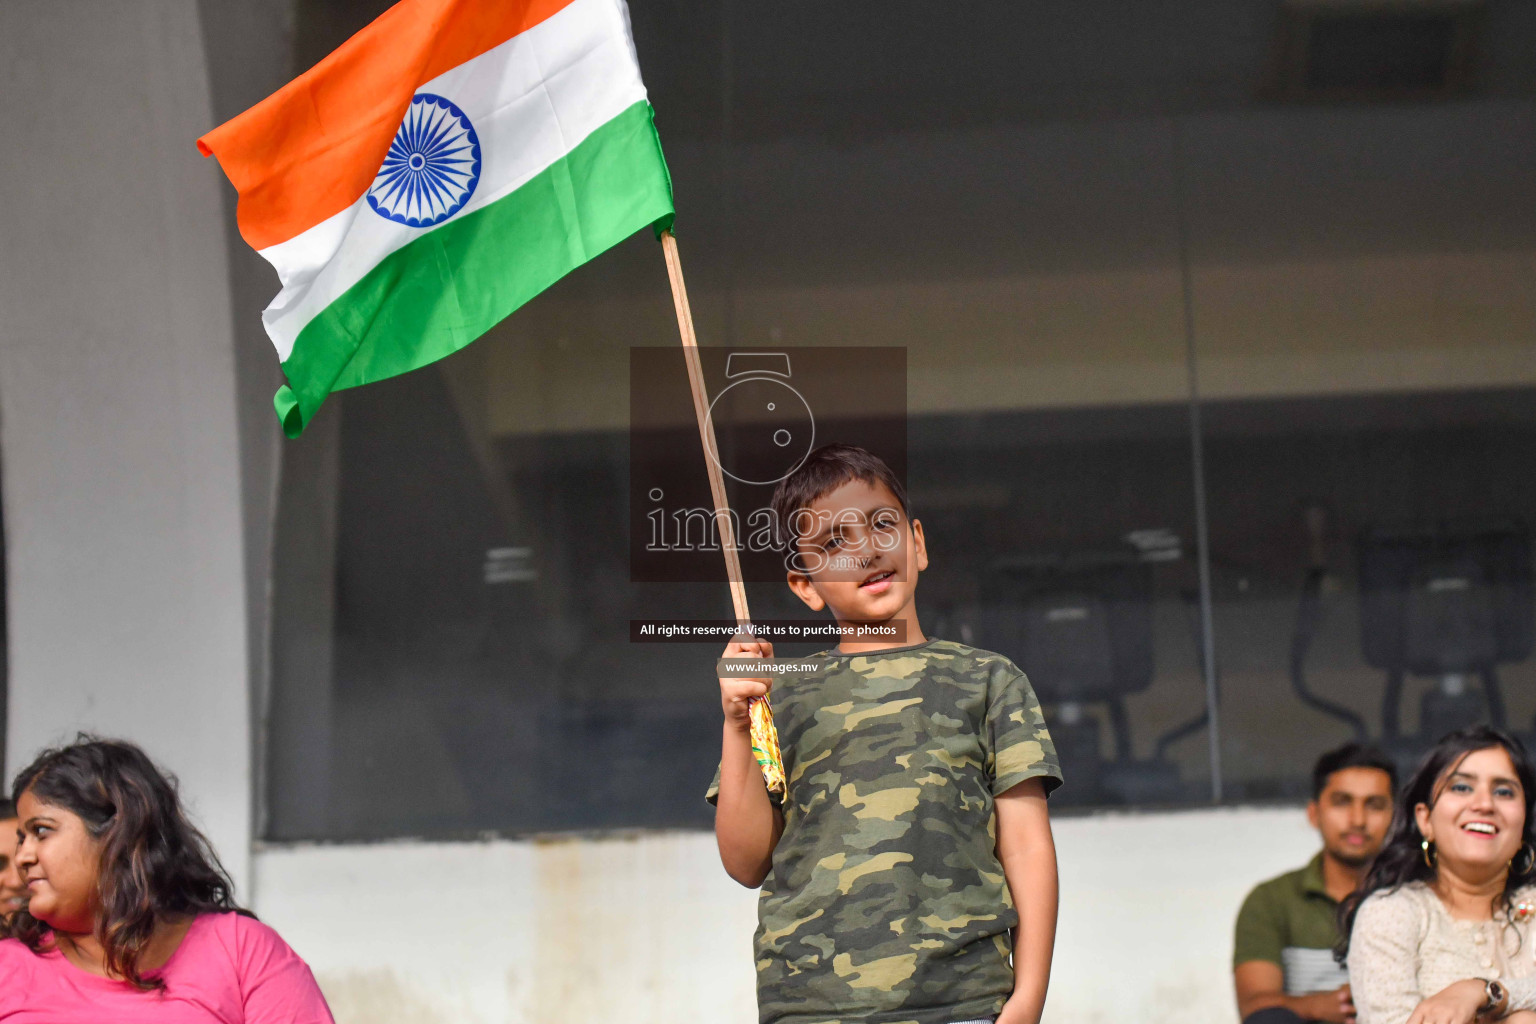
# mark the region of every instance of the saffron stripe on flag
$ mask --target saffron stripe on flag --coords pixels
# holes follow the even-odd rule
[[[423,366],[462,348],[571,270],[628,237],[640,225],[657,222],[672,212],[671,188],[648,102],[642,100],[595,131],[566,155],[501,200],[446,223],[394,252],[304,327],[283,367],[291,386],[280,389],[274,403],[287,435],[295,438],[331,391],[379,380]]]
[[[242,237],[258,251],[286,240],[348,208],[368,190],[418,86],[539,25],[569,4],[562,0],[401,0],[323,60],[251,109],[198,139],[198,148],[205,156],[214,155],[240,195],[236,216]]]

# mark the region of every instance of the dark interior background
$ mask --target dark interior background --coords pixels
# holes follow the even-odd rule
[[[769,344],[795,332],[792,297],[880,290],[908,297],[1008,294],[1011,282],[1154,279],[1166,317],[1149,321],[1113,286],[1099,305],[1041,304],[1000,328],[982,300],[905,337],[871,332],[834,341],[908,348],[907,488],[934,555],[918,601],[928,632],[1005,651],[1051,693],[1069,686],[1031,667],[1067,664],[987,609],[1022,609],[1053,586],[1088,611],[1076,654],[1118,680],[1122,701],[1054,700],[1046,713],[1067,762],[1063,807],[1156,806],[1305,797],[1312,759],[1354,734],[1348,720],[1298,697],[1292,672],[1309,578],[1304,683],[1379,739],[1386,675],[1362,657],[1358,542],[1370,527],[1462,528],[1491,519],[1529,525],[1536,510],[1536,386],[1497,370],[1462,370],[1468,339],[1532,355],[1531,325],[1509,327],[1536,288],[1530,170],[1536,163],[1536,6],[1516,0],[1371,6],[1249,0],[1162,5],[1100,0],[942,9],[911,3],[686,4],[635,0],[635,40],[676,185],[679,232],[705,344]],[[625,429],[497,428],[483,359],[544,383],[536,352],[676,343],[654,241],[640,235],[581,269],[439,370],[432,369],[336,396],[303,440],[285,446],[274,582],[273,698],[269,714],[269,839],[319,839],[711,825],[703,798],[720,742],[713,647],[627,642],[632,617],[723,618],[730,602],[720,584],[630,582],[629,438]],[[1054,366],[1076,390],[1030,392],[979,409],[936,388],[947,367],[992,360],[1002,373]],[[306,0],[296,7],[295,59],[305,67],[384,9],[386,3]],[[1530,731],[1536,703],[1531,664],[1523,658],[1498,669],[1510,727]],[[1403,731],[1427,736],[1446,722],[1418,720],[1423,694],[1483,685],[1442,675],[1404,681]],[[1115,663],[1095,623],[1108,607],[1146,642]],[[1408,286],[1392,291],[1392,266],[1444,282],[1427,326]],[[755,617],[799,615],[784,586],[750,585]],[[1138,388],[1141,360],[1173,368],[1172,386]],[[1331,267],[1388,267],[1357,293]],[[1462,293],[1463,268],[1487,264],[1505,275]],[[1279,269],[1283,285],[1245,299],[1242,283]],[[1276,337],[1251,345],[1236,319],[1243,311]],[[1318,314],[1287,335],[1293,300]],[[1200,573],[1202,495],[1209,574]],[[1203,665],[1207,605],[1214,661]],[[1396,322],[1425,343],[1392,337]],[[835,331],[861,332],[855,313]]]

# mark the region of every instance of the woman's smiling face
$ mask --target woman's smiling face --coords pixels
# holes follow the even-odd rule
[[[1436,783],[1433,807],[1420,803],[1414,809],[1420,832],[1434,844],[1439,866],[1463,877],[1485,876],[1504,870],[1522,848],[1526,815],[1526,795],[1508,753],[1500,745],[1472,752],[1453,765]]]
[[[16,852],[16,863],[28,890],[30,915],[63,934],[84,934],[93,930],[98,897],[99,841],[91,836],[83,820],[67,809],[39,801],[29,790],[21,795],[17,805],[22,837]]]

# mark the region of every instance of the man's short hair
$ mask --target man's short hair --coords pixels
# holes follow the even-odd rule
[[[0,820],[17,817],[17,812],[15,804],[7,797],[0,797]],[[0,836],[0,840],[4,840],[5,836]]]
[[[905,491],[901,481],[883,460],[861,447],[840,443],[830,443],[813,450],[801,465],[779,482],[771,499],[771,506],[781,546],[793,554],[800,540],[793,528],[793,521],[797,513],[850,480],[858,479],[871,486],[882,483],[896,497],[904,514],[910,519]]]
[[[1329,777],[1339,771],[1351,768],[1366,768],[1379,770],[1387,773],[1390,791],[1395,794],[1397,789],[1397,772],[1395,763],[1383,752],[1376,747],[1356,742],[1351,742],[1320,755],[1313,769],[1312,790],[1312,799],[1317,800],[1326,787]]]

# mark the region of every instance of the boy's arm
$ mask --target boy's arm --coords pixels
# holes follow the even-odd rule
[[[1015,987],[995,1024],[1038,1024],[1045,1001],[1054,944],[1058,904],[1058,878],[1054,843],[1050,827],[1044,783],[1039,777],[1020,782],[995,798],[997,852],[1019,919],[1013,942]]]
[[[770,797],[751,746],[748,701],[769,691],[768,680],[723,677],[719,678],[724,716],[719,786],[716,801],[715,832],[721,860],[729,876],[750,889],[760,886],[771,868],[772,853],[783,830],[783,816]],[[723,656],[772,658],[772,644],[758,641],[732,641]]]

